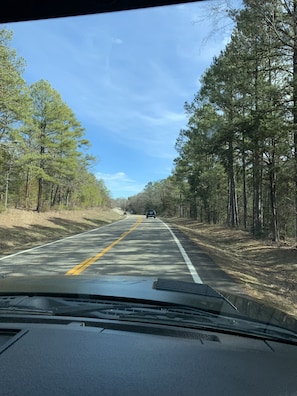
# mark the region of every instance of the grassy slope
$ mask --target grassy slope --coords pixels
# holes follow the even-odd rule
[[[238,230],[232,230],[220,226],[203,224],[196,221],[181,219],[171,219],[167,221],[176,226],[186,234],[206,252],[210,255],[215,262],[227,273],[238,280],[244,287],[248,295],[277,307],[297,317],[297,250],[295,243],[283,243],[281,247],[271,242],[257,240],[248,233]]]
[[[114,211],[109,209],[98,209],[100,208],[77,211],[56,211],[41,213],[13,209],[0,213],[0,256],[12,253],[16,251],[20,250],[58,239],[104,225],[117,220],[123,217]]]

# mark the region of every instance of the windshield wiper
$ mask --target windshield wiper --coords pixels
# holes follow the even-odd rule
[[[250,336],[254,336],[277,341],[289,341],[297,344],[297,334],[294,332],[278,326],[267,323],[255,322],[251,321],[247,318],[228,317],[205,312],[193,315],[189,313],[186,314],[170,310],[167,312],[163,311],[158,313],[146,312],[125,314],[120,316],[120,319],[126,319],[136,321],[142,321],[158,323],[164,322],[164,321],[183,326],[186,325],[199,328],[203,327],[206,330],[226,331],[241,335]]]
[[[226,316],[202,310],[185,307],[165,306],[148,306],[144,304],[139,305],[118,303],[119,304],[99,304],[99,307],[92,303],[92,307],[77,309],[74,308],[58,310],[53,314],[60,316],[68,315],[77,316],[83,316],[88,314],[88,317],[103,319],[111,319],[159,324],[174,325],[185,327],[186,326],[214,331],[226,331],[241,335],[250,336],[255,336],[278,341],[283,340],[297,343],[297,334],[284,328],[264,323],[251,321],[247,318],[235,317]]]
[[[20,306],[8,306],[6,307],[0,307],[0,315],[5,314],[22,314],[27,315],[25,314],[32,315],[30,314],[41,315],[53,315],[53,311],[49,310],[45,310],[33,307],[29,307],[25,306],[24,307]]]
[[[142,322],[163,325],[170,325],[215,331],[231,332],[233,334],[260,337],[264,339],[270,339],[278,341],[282,340],[297,343],[297,333],[276,325],[261,322],[237,315],[229,315],[211,312],[203,309],[171,304],[161,305],[132,302],[126,302],[110,300],[94,300],[53,297],[23,297],[17,301],[5,301],[0,308],[0,315],[7,314],[28,314],[58,316],[65,316],[113,320],[120,320],[134,322]]]

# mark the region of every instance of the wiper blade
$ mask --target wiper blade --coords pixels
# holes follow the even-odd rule
[[[65,306],[55,309],[53,314],[57,316],[73,316],[77,317],[87,315],[89,317],[101,318],[104,314],[104,317],[108,316],[115,317],[119,318],[118,312],[119,308],[118,304],[114,305],[101,303],[96,304],[92,303],[91,304],[83,303],[87,305],[86,307],[83,305],[79,305],[79,309],[78,307],[65,308]],[[121,306],[121,310],[129,309],[130,305],[125,306]]]
[[[251,321],[247,318],[240,318],[233,316],[227,316],[205,311],[200,309],[198,310],[190,308],[175,308],[170,306],[168,307],[153,307],[137,309],[134,308],[128,312],[120,313],[118,318],[123,320],[142,321],[158,323],[169,323],[175,325],[197,327],[211,330],[228,331],[242,335],[249,336],[256,336],[267,339],[291,341],[297,344],[297,334],[290,330],[270,324]]]
[[[248,322],[248,325],[243,330],[252,335],[263,336],[264,338],[268,338],[276,340],[281,340],[279,339],[294,341],[292,342],[297,343],[297,335],[294,331],[288,330],[284,328],[269,324]]]
[[[66,316],[114,320],[120,320],[138,322],[143,322],[161,325],[170,325],[215,331],[229,332],[233,334],[258,337],[278,341],[288,341],[297,344],[297,332],[273,324],[265,323],[237,315],[222,314],[199,308],[188,307],[183,305],[165,304],[160,305],[149,303],[111,300],[100,299],[96,300],[59,297],[49,297],[37,296],[33,297],[23,296],[7,296],[2,298],[0,305],[0,316],[9,314],[28,315]]]
[[[220,315],[209,312],[203,310],[184,307],[178,307],[169,305],[163,306],[131,303],[131,304],[116,303],[100,304],[97,305],[92,303],[91,306],[82,307],[78,309],[74,307],[69,309],[62,308],[55,311],[54,314],[59,316],[62,315],[82,316],[88,313],[88,317],[105,318],[123,320],[153,321],[159,323],[172,322],[184,324],[211,324],[216,325],[219,323],[226,325],[232,325],[234,319],[220,316]]]
[[[186,308],[182,308],[169,306],[163,306],[159,307],[151,307],[143,309],[134,309],[129,312],[125,312],[119,315],[122,320],[126,318],[131,319],[144,319],[142,318],[151,319],[170,320],[185,323],[211,323],[220,321],[220,320],[229,322],[229,319],[220,316],[216,314],[199,309]]]
[[[24,307],[12,306],[8,306],[6,307],[1,307],[0,310],[0,315],[7,314],[25,314],[32,315],[30,314],[41,315],[52,315],[54,311],[40,309],[32,307]]]
[[[251,321],[247,318],[243,318],[236,316],[228,316],[206,311],[202,309],[189,308],[184,306],[164,305],[151,305],[140,303],[128,303],[109,301],[92,302],[86,301],[80,301],[74,306],[62,306],[53,310],[53,315],[60,316],[76,316],[74,317],[86,316],[91,318],[136,321],[144,321],[148,323],[167,324],[183,326],[198,327],[213,330],[231,331],[238,334],[259,336],[269,338],[290,340],[297,343],[297,334],[292,331],[273,325]]]

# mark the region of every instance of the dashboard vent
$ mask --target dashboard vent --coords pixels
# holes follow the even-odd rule
[[[171,337],[191,339],[199,340],[202,344],[206,341],[219,342],[220,344],[220,339],[216,335],[204,333],[200,331],[189,329],[170,328],[169,326],[163,326],[152,324],[145,324],[133,323],[135,324],[128,323],[110,322],[108,323],[101,324],[104,333],[109,333],[115,331],[122,331],[131,333],[146,334],[162,336]],[[92,323],[84,323],[88,326],[92,326]]]

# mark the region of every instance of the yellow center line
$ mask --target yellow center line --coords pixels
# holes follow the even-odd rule
[[[71,269],[65,274],[68,275],[78,275],[100,258],[111,249],[128,235],[132,232],[140,225],[142,221],[142,217],[138,217],[138,219],[136,223],[129,230],[122,233],[122,234],[117,240],[113,241],[110,245],[103,249],[103,250],[93,257],[89,258],[86,259]]]

